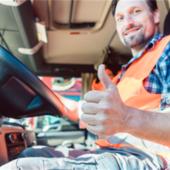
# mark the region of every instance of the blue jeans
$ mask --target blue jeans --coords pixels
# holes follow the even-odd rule
[[[165,167],[161,161],[160,162],[160,157],[155,157],[155,159],[146,157],[145,154],[139,154],[135,151],[130,153],[125,150],[117,150],[106,148],[102,148],[97,150],[93,152],[89,152],[76,150],[65,148],[57,148],[41,146],[36,146],[38,147],[29,148],[19,156],[24,158],[19,158],[1,167],[0,170],[160,170],[164,169],[168,170],[170,167]],[[27,153],[28,155],[23,155]],[[30,156],[26,158],[25,156]]]

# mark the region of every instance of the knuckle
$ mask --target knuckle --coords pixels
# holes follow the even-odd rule
[[[84,114],[82,114],[80,118],[83,122],[87,123],[88,121],[88,119],[86,115]]]
[[[84,100],[88,100],[89,96],[89,92],[87,92],[84,96]]]
[[[102,136],[104,135],[105,131],[102,127],[99,131],[99,135]]]
[[[93,97],[96,93],[98,91],[88,91],[84,96],[84,100],[87,101]]]
[[[80,119],[84,121],[84,114],[82,114],[80,118]]]
[[[107,92],[106,92],[103,97],[104,97],[105,100],[110,100],[108,101],[112,100],[113,96],[111,93]]]
[[[95,92],[92,91],[87,92],[84,96],[84,100],[87,101],[91,99],[94,95],[92,94]]]
[[[104,113],[108,113],[110,109],[109,105],[106,105],[106,104],[102,106],[101,105],[100,110]]]
[[[107,124],[107,120],[103,120],[105,119],[101,120],[101,124],[103,125]]]
[[[112,93],[107,93],[107,98],[108,100],[112,100],[113,96]]]
[[[97,119],[97,122],[101,124],[102,119],[101,116],[99,116],[95,119]]]
[[[102,125],[107,124],[108,120],[106,116],[98,116],[98,117],[97,121]]]
[[[84,113],[85,112],[86,106],[85,102],[81,107],[81,109]]]

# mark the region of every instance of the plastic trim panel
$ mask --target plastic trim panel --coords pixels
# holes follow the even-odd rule
[[[2,4],[8,6],[19,6],[28,0],[0,0],[0,4]]]

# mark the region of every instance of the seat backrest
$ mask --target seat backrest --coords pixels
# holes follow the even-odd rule
[[[165,19],[164,24],[164,34],[166,35],[170,35],[170,9]]]

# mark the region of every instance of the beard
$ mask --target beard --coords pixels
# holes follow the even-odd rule
[[[144,26],[140,24],[133,24],[130,28],[126,28],[123,32],[123,34],[124,42],[127,47],[133,49],[131,48],[135,48],[139,46],[140,46],[145,43],[145,40],[146,42],[143,32],[142,34],[142,30],[139,34],[138,32],[138,35],[133,35],[129,37],[130,36],[126,37],[125,34],[126,32],[130,30],[136,28],[140,28],[140,29]]]
[[[127,47],[132,49],[133,48],[140,46],[145,43],[145,39],[143,34],[141,32],[141,34],[137,36],[135,35],[129,37],[125,37],[124,35],[124,42]]]

